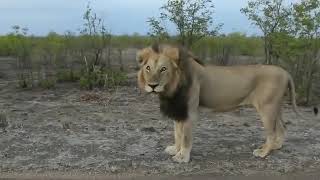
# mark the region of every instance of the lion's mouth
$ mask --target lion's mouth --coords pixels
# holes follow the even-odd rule
[[[154,90],[153,90],[149,93],[154,94],[158,94],[160,92],[158,92]]]

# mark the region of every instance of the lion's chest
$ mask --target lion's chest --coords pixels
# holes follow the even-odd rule
[[[188,98],[186,93],[182,92],[178,93],[177,92],[174,96],[170,97],[159,96],[160,100],[160,111],[166,116],[177,121],[183,121],[187,119],[188,117]]]

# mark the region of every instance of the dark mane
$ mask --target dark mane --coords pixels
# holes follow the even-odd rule
[[[187,119],[188,117],[188,102],[189,98],[188,95],[192,82],[190,63],[191,58],[196,60],[199,64],[198,59],[193,57],[186,48],[180,46],[178,47],[179,51],[179,56],[178,65],[181,71],[181,79],[175,92],[173,95],[169,96],[162,94],[159,95],[160,103],[160,111],[166,116],[177,121],[183,121]],[[161,54],[161,48],[159,48],[160,52]],[[154,47],[152,47],[156,49],[158,48]]]
[[[205,65],[199,58],[193,55],[191,57],[199,64],[203,66]]]
[[[176,121],[183,121],[187,119],[188,117],[188,92],[189,88],[186,86],[180,86],[176,91],[174,95],[170,97],[165,96],[161,95],[159,96],[160,102],[160,110],[162,114]]]

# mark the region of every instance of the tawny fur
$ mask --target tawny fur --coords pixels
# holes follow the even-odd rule
[[[253,151],[254,156],[265,158],[273,150],[281,148],[284,140],[285,130],[281,114],[281,105],[284,96],[289,88],[294,111],[298,113],[295,98],[295,92],[294,83],[289,73],[280,67],[269,65],[251,65],[225,66],[203,65],[189,52],[182,52],[180,47],[166,45],[160,45],[157,49],[150,47],[140,50],[137,54],[137,59],[140,64],[140,69],[138,73],[138,83],[140,88],[148,92],[154,92],[162,96],[172,96],[181,83],[185,81],[191,81],[191,85],[188,90],[188,115],[186,119],[175,119],[175,144],[166,148],[165,151],[174,156],[173,159],[178,162],[189,162],[192,145],[192,126],[194,122],[198,120],[198,108],[201,106],[210,108],[216,111],[228,111],[236,108],[242,105],[251,105],[255,107],[263,123],[266,133],[266,142],[259,148]],[[148,85],[157,85],[154,89]],[[182,54],[185,57],[181,58]]]

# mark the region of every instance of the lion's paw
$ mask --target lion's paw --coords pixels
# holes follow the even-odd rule
[[[169,154],[170,155],[176,155],[178,153],[176,147],[174,146],[168,146],[167,148],[166,146],[165,152]]]
[[[265,158],[268,154],[268,152],[263,149],[256,149],[253,151],[253,155],[256,157]]]
[[[190,159],[190,154],[188,153],[182,153],[181,151],[177,153],[173,158],[174,161],[180,163],[188,163]]]

